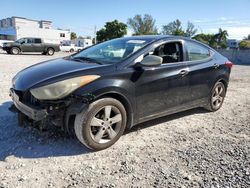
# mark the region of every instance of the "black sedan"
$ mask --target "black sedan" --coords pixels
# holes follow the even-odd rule
[[[49,126],[58,126],[68,133],[76,136],[80,142],[89,148],[95,150],[105,149],[115,143],[126,130],[139,123],[170,114],[202,106],[210,111],[216,111],[221,107],[226,94],[232,63],[213,49],[199,42],[185,38],[173,36],[137,36],[116,39],[98,44],[71,56],[40,63],[27,68],[18,73],[13,79],[10,91],[14,104],[13,108],[17,111],[20,125],[30,125],[45,128]]]

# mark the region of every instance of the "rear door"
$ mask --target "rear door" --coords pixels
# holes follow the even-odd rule
[[[40,38],[35,38],[34,41],[34,43],[32,44],[34,52],[43,52],[43,48],[42,41]]]
[[[216,69],[218,68],[213,58],[213,52],[207,47],[206,46],[193,41],[185,41],[185,49],[187,61],[187,65],[189,72],[188,76],[187,77],[189,81],[189,90],[188,94],[190,102],[197,103],[203,102],[206,100],[210,93],[211,86],[213,83],[214,78]]]

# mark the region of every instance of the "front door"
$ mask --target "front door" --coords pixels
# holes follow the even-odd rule
[[[137,70],[137,74],[141,76],[139,78],[135,83],[135,90],[137,105],[137,114],[139,118],[139,122],[154,116],[167,113],[172,110],[177,109],[184,105],[188,102],[188,80],[186,76],[188,72],[186,62],[183,62],[183,50],[182,43],[178,42],[173,42],[169,43],[163,44],[154,50],[153,55],[157,55],[163,57],[163,63],[161,66],[152,68],[150,67],[144,67],[140,70]]]
[[[22,52],[32,52],[33,50],[33,45],[32,47],[33,41],[33,39],[29,38],[28,38],[22,42],[20,47],[21,47]]]

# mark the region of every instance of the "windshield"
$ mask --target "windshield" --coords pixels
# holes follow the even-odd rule
[[[152,41],[152,39],[139,39],[123,38],[119,38],[121,39],[116,39],[101,43],[94,46],[86,49],[72,56],[73,60],[75,58],[90,59],[88,60],[93,59],[92,60],[104,63],[109,63],[111,64],[120,62],[136,52],[137,51]]]
[[[27,39],[26,38],[22,38],[14,42],[22,44],[23,43],[27,43]]]

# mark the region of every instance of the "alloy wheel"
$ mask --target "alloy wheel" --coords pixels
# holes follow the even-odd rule
[[[13,54],[15,55],[19,54],[19,50],[17,48],[13,48],[12,51]]]
[[[220,108],[223,102],[225,95],[225,89],[222,83],[219,83],[219,85],[218,83],[214,89],[212,96],[212,104],[214,109],[216,109]]]
[[[120,110],[114,106],[110,105],[106,106],[105,106],[97,111],[93,117],[90,124],[90,134],[92,139],[97,143],[106,143],[112,140],[116,137],[120,130],[122,125],[122,116]]]

